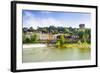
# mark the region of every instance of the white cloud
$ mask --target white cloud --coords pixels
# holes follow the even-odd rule
[[[54,13],[51,11],[40,11],[40,13],[49,14]]]
[[[50,17],[46,18],[48,17],[44,18],[45,17],[42,18],[36,17],[33,13],[29,12],[25,12],[25,14],[23,18],[24,19],[23,23],[23,27],[31,27],[31,26],[35,29],[37,29],[37,27],[49,27],[51,25],[59,27],[57,26],[67,27],[71,27],[69,26],[74,27],[78,27],[80,23],[82,23],[86,24],[86,27],[90,27],[91,25],[90,26],[91,23],[88,19],[86,22],[85,18],[82,22],[81,20],[75,22],[66,20],[62,20],[56,19],[52,17]],[[46,11],[48,12],[42,12],[44,13],[48,13],[46,14],[51,13],[53,12],[50,12]],[[85,22],[84,23],[84,21],[85,21]]]
[[[24,17],[23,26],[24,27],[31,27],[32,26],[35,30],[38,26],[41,27],[49,27],[50,25],[57,26],[64,26],[65,22],[61,22],[60,20],[56,20],[56,19],[50,17],[46,18],[42,18],[42,19],[36,17],[32,14],[30,12],[26,12]]]

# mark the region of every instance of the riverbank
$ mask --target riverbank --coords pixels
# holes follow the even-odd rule
[[[87,49],[90,49],[91,47],[91,45],[87,43],[83,43],[79,44],[77,43],[75,44],[67,44],[65,45],[67,49],[68,48],[76,48],[85,49],[83,48]]]
[[[63,46],[64,46],[64,48],[79,48],[79,49],[82,49],[83,48],[83,49],[85,48],[85,49],[90,49],[91,48],[91,45],[87,43],[80,43],[79,45],[78,43],[74,43],[74,44],[64,44]],[[47,44],[23,44],[23,48],[39,48],[39,47],[48,47]],[[57,48],[61,48],[62,47],[52,46]],[[50,46],[49,46],[50,47]],[[63,48],[63,47],[62,48]]]

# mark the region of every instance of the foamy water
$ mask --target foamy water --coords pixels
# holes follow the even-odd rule
[[[47,45],[45,44],[23,44],[23,48],[33,48],[36,47],[34,48],[39,47],[47,47]]]

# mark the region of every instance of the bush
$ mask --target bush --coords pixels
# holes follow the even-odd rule
[[[30,43],[31,41],[31,39],[27,37],[23,40],[23,43]]]
[[[59,47],[60,45],[60,41],[57,41],[56,43],[56,47]]]
[[[30,37],[31,39],[32,44],[33,43],[37,42],[37,35],[35,34]]]
[[[36,43],[40,41],[37,39],[37,35],[35,34],[29,37],[25,37],[25,34],[23,37],[23,43]]]
[[[58,48],[65,48],[66,47],[65,42],[65,40],[64,35],[61,35],[59,40],[57,40],[56,45]]]

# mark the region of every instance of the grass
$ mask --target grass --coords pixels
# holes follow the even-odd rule
[[[86,49],[90,49],[91,48],[89,43],[68,43],[70,44],[67,43],[65,44],[62,45],[64,46],[55,46],[58,48],[73,48]]]
[[[80,43],[76,43],[74,44],[66,44],[66,48],[76,48],[85,49],[83,48],[87,49],[90,49],[90,44],[86,43],[82,43],[78,44]]]

